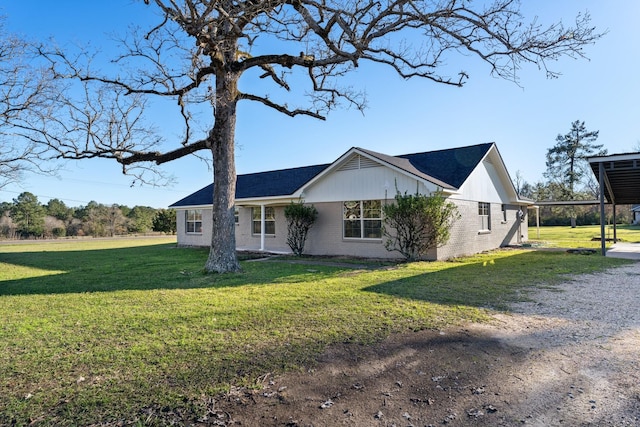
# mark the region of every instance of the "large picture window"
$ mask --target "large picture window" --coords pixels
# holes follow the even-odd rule
[[[480,231],[486,231],[491,230],[490,209],[490,204],[485,202],[478,202],[478,213],[480,220]]]
[[[272,207],[265,207],[265,235],[275,235],[275,209]],[[252,208],[252,234],[259,235],[261,234],[261,208]]]
[[[202,210],[186,210],[186,233],[190,233],[194,234],[198,233],[202,233]]]
[[[382,208],[380,200],[371,200],[367,201],[348,201],[343,203],[343,238],[370,239],[380,239],[382,236]]]

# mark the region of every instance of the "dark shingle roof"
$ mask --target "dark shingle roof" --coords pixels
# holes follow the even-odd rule
[[[442,150],[413,154],[401,155],[396,157],[407,159],[418,170],[450,185],[456,188],[460,187],[479,163],[485,156],[489,150],[493,146],[493,142],[471,146]]]
[[[168,207],[194,206],[207,205],[213,205],[213,184],[210,184],[174,203]]]
[[[458,189],[494,144],[486,143],[477,145],[427,152],[395,156],[391,156],[359,148],[363,152],[382,161],[430,181],[444,188],[453,189]],[[236,199],[283,196],[291,195],[309,181],[327,168],[329,164],[318,165],[249,174],[237,175]],[[213,183],[205,187],[171,205],[170,207],[212,205]]]
[[[303,167],[248,174],[237,175],[235,199],[241,199],[250,198],[284,196],[292,194],[302,186],[329,166],[328,164]],[[170,207],[211,205],[213,202],[213,184],[210,184],[205,187],[186,197],[170,205]]]

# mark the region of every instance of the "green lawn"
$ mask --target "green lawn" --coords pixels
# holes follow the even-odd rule
[[[529,227],[529,238],[531,242],[539,244],[543,246],[550,246],[572,248],[601,248],[600,236],[602,231],[599,225],[593,226],[580,226],[572,229],[570,226],[560,226],[540,227],[540,235],[538,239],[536,227]],[[620,242],[640,242],[640,226],[634,225],[617,225],[616,236]],[[605,239],[613,239],[613,226],[605,226]],[[606,247],[610,247],[614,242],[607,240]]]
[[[309,366],[326,346],[333,343],[368,344],[393,332],[445,327],[463,322],[487,320],[489,309],[504,309],[509,301],[524,299],[534,286],[552,286],[567,274],[589,272],[619,265],[626,261],[600,257],[524,250],[505,250],[447,262],[421,262],[368,270],[273,261],[243,261],[243,273],[228,275],[206,275],[201,272],[208,252],[201,249],[179,249],[169,240],[116,240],[0,245],[0,425],[80,425],[144,420],[145,407],[180,408],[197,415],[204,396],[211,396],[234,385],[252,386],[261,375]]]

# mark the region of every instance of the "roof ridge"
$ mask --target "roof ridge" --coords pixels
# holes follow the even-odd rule
[[[410,153],[406,153],[393,155],[387,154],[372,150],[359,147],[352,147],[361,151],[373,154],[377,154],[382,156],[398,158],[405,158],[402,156],[409,156],[442,152],[447,151],[456,151],[465,149],[470,148],[491,145],[495,145],[495,142],[484,142],[486,143],[481,143],[464,146],[432,150]]]
[[[435,153],[447,151],[455,151],[475,147],[477,147],[496,144],[493,142],[485,142],[487,143],[482,143],[469,145],[460,147],[445,148],[420,152],[401,154],[396,155],[393,157],[409,156],[425,154],[430,153]]]

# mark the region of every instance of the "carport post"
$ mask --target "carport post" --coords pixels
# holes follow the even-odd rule
[[[616,209],[616,205],[614,202],[612,207],[613,209],[613,242],[616,243],[617,243],[617,226]]]
[[[604,195],[604,166],[603,162],[599,162],[599,179],[600,201],[600,214],[601,236],[601,250],[602,256],[606,256],[605,228],[605,218]]]

